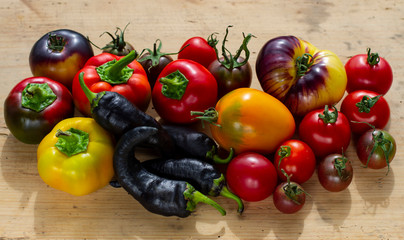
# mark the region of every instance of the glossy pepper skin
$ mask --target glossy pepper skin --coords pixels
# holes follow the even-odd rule
[[[75,105],[82,114],[86,116],[91,116],[91,110],[90,103],[87,98],[82,89],[79,80],[79,74],[82,72],[86,73],[83,77],[85,83],[90,90],[96,93],[106,91],[116,92],[122,95],[141,110],[146,112],[151,100],[151,90],[146,73],[140,63],[135,60],[137,56],[136,50],[125,56],[118,56],[108,53],[102,53],[93,57],[88,60],[83,68],[78,71],[73,81],[72,93]]]
[[[37,149],[38,169],[39,174],[43,181],[50,186],[56,189],[78,196],[89,194],[107,185],[114,175],[113,163],[114,145],[113,137],[104,129],[91,118],[79,117],[72,117],[64,120],[58,123],[50,133],[42,140]],[[76,132],[83,133],[83,135],[77,135]]]
[[[198,202],[208,203],[219,210],[223,216],[226,212],[215,202],[195,189],[192,185],[184,181],[168,179],[150,172],[143,167],[138,159],[134,156],[136,152],[136,147],[144,143],[148,142],[150,137],[158,133],[158,129],[151,127],[143,127],[134,128],[127,132],[121,137],[116,146],[114,156],[114,168],[118,182],[123,188],[141,204],[144,208],[153,213],[165,216],[176,216],[184,218],[190,215],[195,209]]]
[[[294,116],[302,116],[312,110],[337,103],[343,97],[347,83],[347,77],[344,66],[336,54],[328,50],[322,50],[318,49],[308,42],[293,36],[282,36],[270,40],[264,44],[257,57],[256,64],[256,71],[258,79],[264,91],[282,101],[290,110]]]
[[[62,84],[45,77],[31,77],[25,79],[20,82],[11,90],[4,103],[4,116],[6,124],[12,134],[21,142],[29,144],[39,144],[44,136],[48,134],[57,123],[62,120],[73,116],[74,110],[73,100],[69,90]],[[23,104],[23,99],[28,101]]]
[[[76,31],[68,29],[59,29],[43,35],[32,47],[29,57],[29,62],[31,70],[34,76],[38,76],[47,77],[63,84],[70,90],[71,90],[73,79],[77,71],[79,71],[85,64],[88,59],[94,56],[94,53],[90,43],[86,37]]]

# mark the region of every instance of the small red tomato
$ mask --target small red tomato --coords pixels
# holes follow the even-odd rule
[[[289,176],[285,173],[283,174],[287,177],[287,181],[283,182],[277,186],[273,194],[273,201],[276,208],[281,212],[286,214],[290,214],[295,213],[302,209],[305,203],[306,198],[306,194],[302,187],[298,184],[294,182],[291,182]]]
[[[396,142],[392,135],[387,132],[387,131],[379,129],[372,129],[367,131],[360,137],[356,146],[356,152],[360,161],[367,167],[374,169],[379,169],[383,168],[387,166],[390,167],[390,163],[393,159],[395,155],[396,151]]]
[[[321,185],[327,190],[333,192],[338,192],[343,190],[347,188],[350,184],[352,180],[353,176],[353,170],[351,162],[344,156],[340,154],[330,154],[320,161],[318,168],[318,178]]]
[[[192,60],[199,63],[200,64],[206,68],[208,68],[211,63],[218,58],[217,57],[215,50],[212,46],[210,42],[205,39],[201,37],[193,37],[189,39],[181,46],[180,51],[178,54],[178,59],[185,59]]]
[[[388,103],[383,96],[375,92],[366,90],[360,90],[349,93],[342,102],[341,107],[341,111],[350,121],[351,131],[354,133],[360,135],[372,128],[367,124],[369,124],[377,128],[383,129],[387,124],[390,118],[390,109]]]
[[[327,105],[324,109],[315,110],[307,114],[302,120],[299,126],[299,138],[310,146],[316,156],[320,158],[332,153],[340,153],[346,150],[350,144],[351,136],[350,124],[346,116],[335,108],[333,110],[329,110]]]
[[[252,202],[264,200],[272,194],[277,184],[277,173],[275,168],[271,161],[262,155],[254,152],[246,152],[236,156],[229,164],[226,173],[226,177],[228,185],[231,191],[237,195],[243,200]]]
[[[379,57],[377,53],[371,53],[370,47],[367,54],[360,54],[356,55],[349,59],[345,65],[348,80],[347,85],[347,92],[350,93],[357,90],[368,90],[376,92],[380,94],[386,94],[390,88],[392,84],[393,78],[393,74],[392,69],[388,62],[383,58]]]
[[[291,180],[297,183],[302,184],[311,178],[315,170],[316,166],[316,158],[311,148],[305,143],[299,140],[293,139],[283,142],[277,150],[277,154],[275,155],[274,164],[277,170],[278,175],[282,181],[287,181],[286,176],[281,172],[284,171],[289,175]]]

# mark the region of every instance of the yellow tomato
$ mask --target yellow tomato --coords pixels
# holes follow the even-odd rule
[[[38,171],[40,176],[45,183],[54,188],[78,196],[85,195],[95,191],[107,185],[114,175],[113,163],[114,145],[112,136],[91,118],[76,117],[63,120],[57,124],[51,132],[42,140],[37,149]]]
[[[213,137],[218,143],[222,147],[227,150],[233,148],[236,154],[249,151],[253,151],[263,154],[268,154],[274,152],[279,145],[284,141],[292,137],[295,130],[295,122],[291,113],[285,105],[277,99],[262,91],[250,88],[239,88],[228,93],[219,100],[215,108],[216,114],[216,124],[211,124],[210,129]]]

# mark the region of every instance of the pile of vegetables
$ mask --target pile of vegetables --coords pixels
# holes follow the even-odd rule
[[[105,31],[113,39],[95,56],[89,39],[74,30],[61,29],[46,34],[33,45],[29,59],[33,76],[19,82],[11,91],[4,104],[4,116],[10,132],[20,141],[27,144],[38,144],[37,155],[39,176],[51,187],[78,196],[89,194],[106,186],[121,187],[150,212],[166,216],[188,217],[195,210],[198,202],[209,204],[225,216],[226,212],[213,198],[220,196],[234,200],[240,215],[244,210],[244,201],[262,201],[272,195],[275,208],[284,213],[294,213],[302,209],[309,194],[303,189],[304,185],[316,172],[321,185],[330,192],[344,191],[350,185],[353,175],[352,161],[344,154],[353,139],[357,139],[355,145],[358,157],[365,167],[378,169],[387,167],[387,174],[396,151],[396,142],[385,128],[390,118],[389,106],[384,96],[391,87],[393,77],[391,68],[387,61],[369,49],[367,53],[355,55],[344,65],[334,52],[318,49],[308,42],[293,36],[282,36],[269,40],[259,51],[255,68],[262,90],[250,88],[252,80],[252,70],[249,60],[250,52],[247,45],[254,35],[244,35],[240,48],[233,54],[225,46],[231,26],[227,26],[219,54],[217,32],[207,38],[193,37],[184,42],[177,53],[161,52],[162,42],[156,39],[152,49],[146,48],[139,54],[124,38],[124,30],[117,28],[115,36]],[[149,149],[156,155],[154,159],[140,161],[137,156],[139,149]],[[152,104],[160,119],[156,119],[146,113]],[[195,130],[192,124],[198,122],[203,125],[204,131]],[[341,110],[335,107],[341,101]]]

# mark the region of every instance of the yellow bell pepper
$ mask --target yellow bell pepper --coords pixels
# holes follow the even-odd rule
[[[57,124],[49,134],[43,138],[39,145],[37,150],[38,170],[40,176],[45,183],[54,188],[78,196],[86,195],[93,192],[107,185],[114,175],[113,163],[114,143],[112,135],[95,122],[93,118],[79,117],[74,117],[63,120]]]

